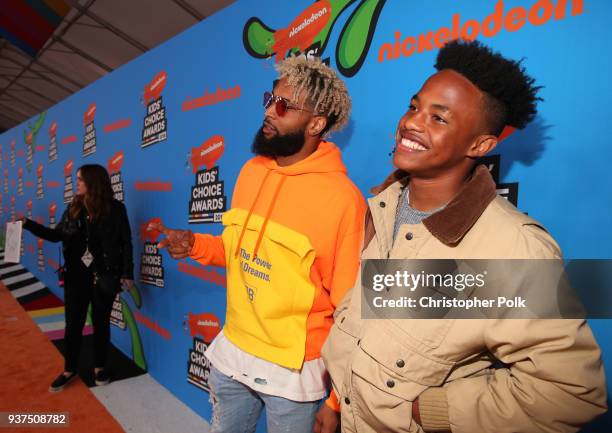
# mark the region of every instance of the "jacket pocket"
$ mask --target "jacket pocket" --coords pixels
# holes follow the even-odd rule
[[[224,332],[228,339],[242,349],[256,356],[289,368],[300,369],[303,363],[306,339],[306,321],[311,309],[315,294],[315,287],[310,278],[311,267],[316,254],[307,236],[269,220],[262,235],[263,218],[253,214],[244,228],[247,212],[240,209],[233,209],[223,215],[225,229],[222,235],[226,253],[228,302]]]
[[[355,355],[352,365],[353,372],[376,387],[388,393],[413,402],[425,389],[442,385],[454,366],[454,362],[445,360],[420,350],[413,345],[411,341],[404,339],[398,333],[390,332],[389,321],[369,323],[359,343],[360,349]]]

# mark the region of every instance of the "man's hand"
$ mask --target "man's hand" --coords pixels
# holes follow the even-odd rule
[[[192,231],[188,230],[180,230],[168,229],[161,223],[150,223],[148,227],[149,230],[156,230],[160,232],[166,237],[159,242],[157,246],[159,248],[166,248],[173,259],[182,259],[188,257],[190,252],[193,247],[195,241],[195,237]]]
[[[127,291],[128,290],[132,289],[134,286],[134,281],[131,279],[125,278],[121,278],[120,281],[122,289]]]
[[[316,416],[314,425],[313,430],[314,433],[335,433],[338,426],[339,418],[339,414],[329,407],[327,404],[323,403],[320,408]]]

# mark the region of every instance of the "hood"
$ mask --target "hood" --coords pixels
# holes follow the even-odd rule
[[[321,141],[316,151],[303,160],[289,166],[282,167],[278,165],[275,159],[267,157],[258,156],[254,158],[251,163],[264,166],[267,170],[263,180],[250,208],[240,235],[234,255],[234,257],[238,257],[242,242],[248,223],[261,192],[265,188],[266,182],[270,174],[273,172],[283,175],[280,181],[277,185],[267,211],[264,217],[264,221],[256,243],[253,255],[253,260],[255,260],[269,219],[283,185],[288,176],[295,176],[304,174],[337,172],[346,173],[347,171],[342,161],[340,149],[334,144],[326,141]]]
[[[273,171],[286,176],[291,176],[314,173],[324,173],[335,172],[346,173],[347,170],[342,160],[341,151],[334,143],[326,141],[321,141],[316,151],[304,159],[294,164],[287,166],[279,166],[274,158],[259,156],[252,159],[253,163],[263,165],[269,170]]]

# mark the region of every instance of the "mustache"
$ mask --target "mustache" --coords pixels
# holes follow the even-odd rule
[[[265,118],[263,123],[262,128],[265,126],[266,126],[271,129],[275,131],[274,132],[278,134],[279,131],[278,130],[269,120],[268,118]]]

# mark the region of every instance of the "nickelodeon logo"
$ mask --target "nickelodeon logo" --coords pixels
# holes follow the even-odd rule
[[[281,60],[291,48],[296,47],[303,51],[310,46],[315,38],[325,27],[328,23],[330,16],[331,6],[328,0],[321,0],[313,4],[300,14],[287,28],[278,30],[274,34],[274,42],[272,49],[277,52],[276,59],[277,61]]]
[[[159,99],[164,88],[167,80],[167,75],[165,71],[161,71],[156,75],[150,83],[144,86],[144,90],[143,97],[146,104],[148,104],[151,100],[155,100]]]
[[[192,148],[190,161],[191,163],[193,173],[195,173],[203,167],[210,169],[212,168],[224,153],[225,145],[223,136],[219,135],[214,135],[208,139],[200,146]]]
[[[112,174],[120,172],[124,161],[124,155],[123,151],[118,151],[113,157],[109,159],[107,164],[108,172]]]
[[[151,243],[155,243],[161,235],[160,231],[150,227],[150,224],[162,224],[161,218],[155,217],[145,222],[140,225],[140,237],[143,241],[147,241]]]
[[[73,167],[74,164],[72,160],[69,160],[64,166],[64,176],[66,177],[70,176],[72,171]]]
[[[187,315],[187,323],[190,335],[193,338],[199,335],[206,342],[210,342],[218,335],[221,330],[221,326],[219,318],[215,315],[211,313],[206,313],[194,314],[190,312]]]
[[[96,111],[96,103],[91,103],[87,111],[85,113],[83,119],[84,125],[86,125],[93,122],[94,120],[95,115]]]
[[[503,28],[509,32],[516,32],[529,23],[534,26],[544,25],[554,17],[555,21],[565,19],[569,10],[572,16],[584,13],[584,0],[559,0],[555,3],[551,0],[539,0],[529,8],[520,6],[505,11],[503,0],[499,0],[495,6],[493,13],[489,15],[481,22],[473,19],[469,19],[462,23],[460,13],[453,14],[451,27],[440,27],[439,29],[420,34],[416,37],[410,36],[403,38],[399,30],[394,33],[395,42],[391,43],[384,43],[380,46],[378,54],[378,62],[396,59],[400,57],[409,57],[414,54],[441,48],[445,43],[459,38],[469,41],[475,40],[481,34],[485,37],[495,37]]]

